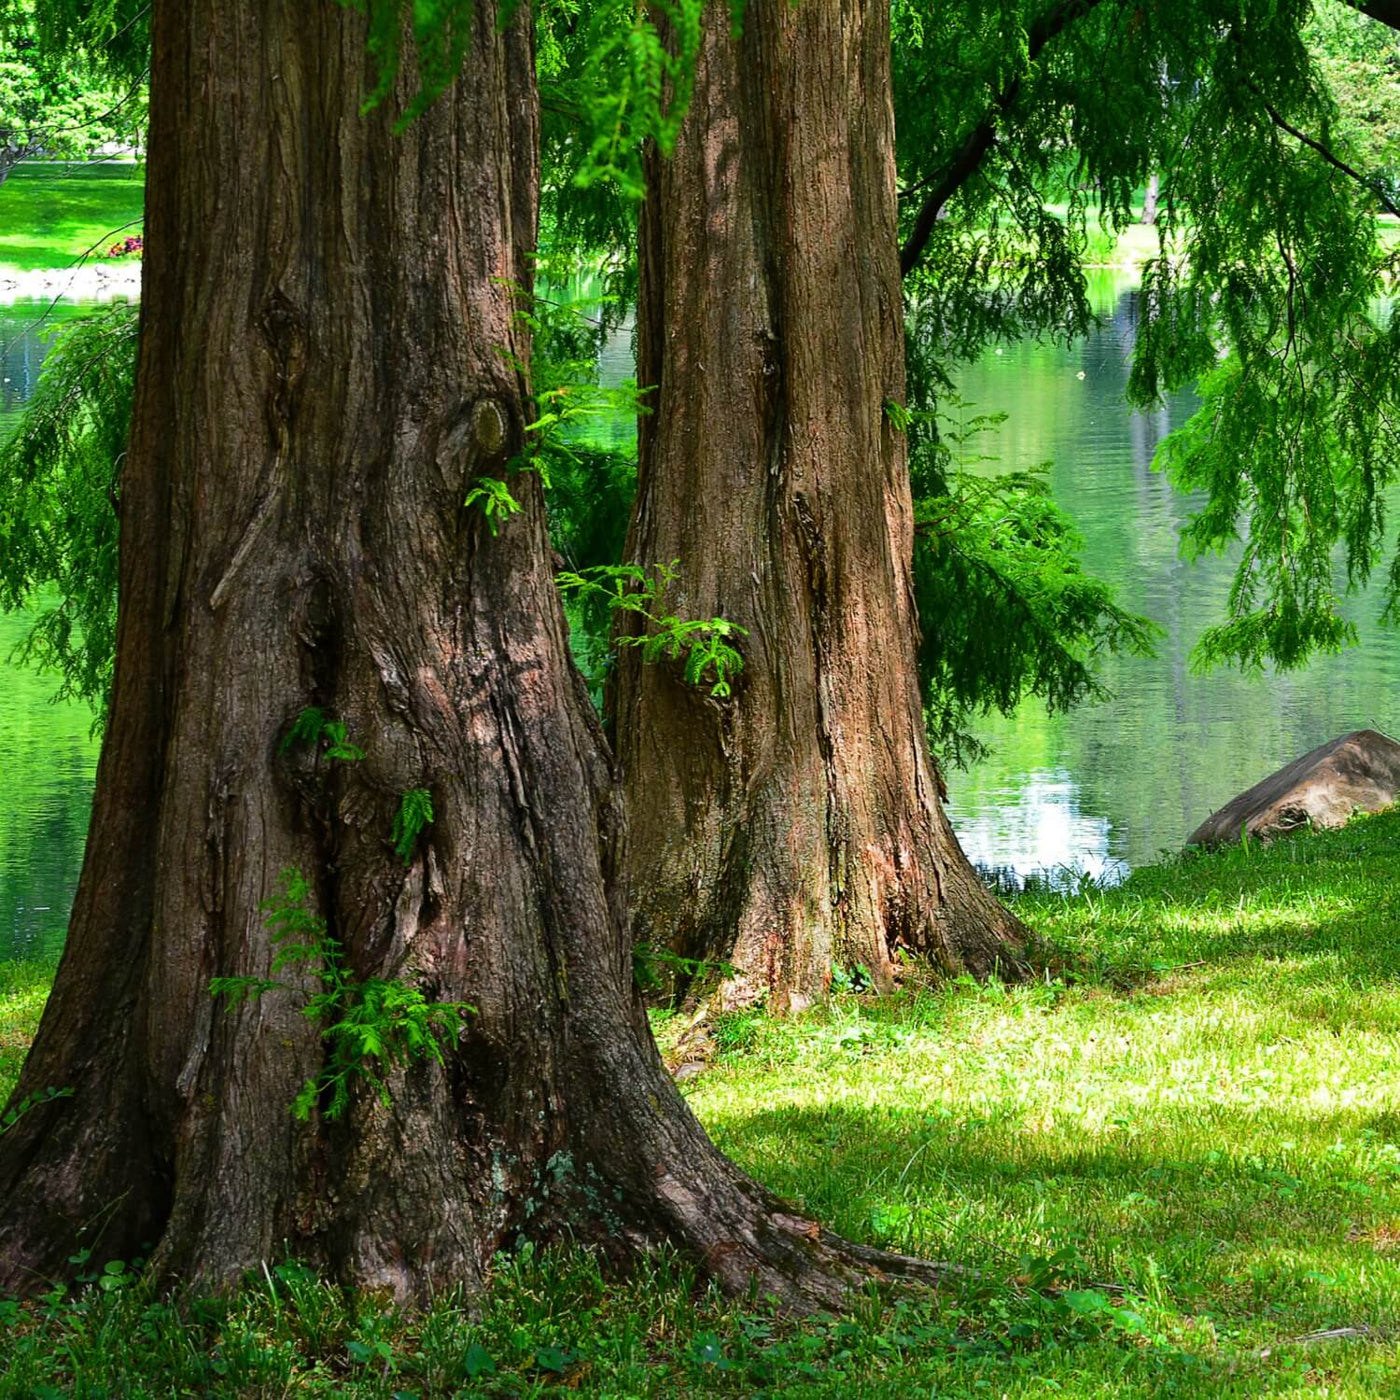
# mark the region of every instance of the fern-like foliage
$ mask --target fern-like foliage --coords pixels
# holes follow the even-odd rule
[[[611,181],[632,200],[645,194],[640,155],[645,142],[654,142],[664,155],[671,152],[691,96],[701,33],[702,0],[608,0],[585,8],[571,0],[547,0],[539,6],[545,64],[566,65],[566,53],[574,59],[569,99],[577,112],[584,137],[574,180],[582,186]],[[367,18],[367,46],[376,63],[377,81],[363,102],[366,111],[389,99],[402,65],[405,36],[411,36],[419,89],[396,121],[402,130],[442,95],[459,73],[477,18],[473,0],[337,0]],[[505,0],[498,22],[507,22],[521,0]]]
[[[645,632],[617,636],[618,644],[640,647],[644,661],[682,660],[685,680],[691,685],[708,686],[711,696],[726,697],[732,693],[732,678],[742,669],[743,659],[732,640],[748,635],[746,629],[720,616],[707,619],[685,619],[663,610],[666,590],[678,575],[679,561],[649,570],[637,565],[601,565],[579,571],[563,570],[555,578],[561,592],[597,598],[611,613],[633,613],[646,624]]]
[[[116,615],[117,545],[120,472],[130,418],[136,357],[137,309],[122,302],[71,324],[58,333],[44,363],[38,386],[14,435],[0,445],[0,610],[17,610],[45,597],[19,650],[20,657],[60,675],[57,699],[77,698],[89,703],[102,723],[112,676]]]
[[[329,718],[320,707],[307,707],[299,713],[280,745],[280,751],[285,753],[299,746],[312,747],[323,751],[328,759],[357,763],[365,757],[365,751],[350,741],[348,727],[345,722]]]
[[[498,536],[501,523],[523,509],[505,482],[497,478],[481,477],[465,497],[464,506],[477,506],[485,518],[492,537]]]
[[[295,966],[305,967],[320,989],[308,995],[301,1013],[322,1027],[321,1036],[327,1045],[326,1063],[320,1073],[308,1079],[292,1104],[294,1116],[305,1121],[320,1102],[328,1119],[338,1119],[349,1106],[351,1086],[356,1078],[366,1080],[386,1109],[391,1102],[385,1078],[389,1069],[425,1059],[444,1064],[442,1041],[474,1008],[465,1003],[429,1002],[418,988],[385,978],[355,979],[346,966],[341,944],[328,935],[326,922],[311,910],[312,889],[302,872],[291,867],[282,873],[281,888],[262,906],[276,951],[271,967],[274,974]],[[212,996],[224,999],[228,1010],[273,991],[298,992],[298,988],[276,978],[216,977],[209,982]]]
[[[50,1086],[43,1090],[34,1092],[7,1109],[0,1117],[0,1137],[16,1126],[19,1120],[32,1110],[55,1100],[73,1097],[75,1090],[70,1086],[60,1087]]]
[[[1005,416],[980,414],[947,390],[935,408],[886,408],[893,424],[908,433],[915,504],[914,581],[922,631],[918,661],[929,740],[944,760],[961,767],[986,755],[974,732],[977,718],[994,710],[1009,716],[1027,695],[1037,696],[1053,711],[1108,698],[1097,664],[1107,653],[1150,655],[1158,630],[1152,622],[1119,606],[1109,585],[1087,572],[1081,559],[1082,540],[1070,520],[1051,498],[1045,470],[992,474],[986,468],[995,459],[977,449]],[[910,388],[918,403],[935,402],[926,362],[915,352],[910,357]]]
[[[368,49],[376,64],[377,80],[361,107],[367,113],[389,98],[401,67],[404,36],[411,36],[417,67],[418,90],[396,122],[401,131],[432,104],[456,80],[477,18],[474,0],[337,0],[342,6],[366,16]]]
[[[406,864],[410,863],[418,837],[434,821],[434,815],[431,794],[427,788],[407,790],[403,795],[393,821],[391,836],[395,851]]]

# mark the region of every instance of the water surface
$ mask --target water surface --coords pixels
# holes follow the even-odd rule
[[[1025,873],[1079,870],[1102,876],[1180,848],[1184,839],[1209,813],[1274,769],[1352,728],[1400,729],[1393,687],[1400,674],[1400,637],[1378,626],[1379,593],[1352,600],[1362,645],[1288,675],[1192,672],[1189,655],[1204,628],[1222,619],[1234,562],[1216,557],[1187,563],[1179,555],[1179,531],[1192,505],[1150,467],[1157,443],[1195,409],[1190,394],[1147,416],[1130,413],[1123,399],[1135,308],[1133,279],[1109,274],[1093,287],[1104,329],[1072,350],[1028,342],[993,349],[959,376],[960,392],[982,412],[1003,411],[1010,415],[990,450],[1000,455],[997,469],[1024,469],[1049,460],[1053,496],[1070,511],[1085,539],[1084,564],[1114,585],[1120,604],[1150,617],[1164,629],[1155,658],[1108,658],[1102,670],[1116,699],[1056,716],[1028,701],[1009,720],[995,715],[978,728],[994,753],[970,772],[949,774],[950,814],[967,852],[977,862]]]
[[[92,715],[84,705],[51,703],[57,681],[18,664],[11,655],[30,626],[27,616],[0,613],[0,957],[55,955],[60,947],[80,869],[98,747],[90,733]],[[33,388],[48,344],[47,329],[92,307],[76,304],[19,301],[0,305],[0,437],[7,436]]]

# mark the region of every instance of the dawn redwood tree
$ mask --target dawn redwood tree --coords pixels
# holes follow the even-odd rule
[[[929,956],[948,971],[1014,970],[1024,948],[1024,929],[985,889],[963,854],[940,806],[940,778],[927,746],[915,657],[918,640],[911,573],[914,523],[900,406],[904,401],[904,334],[896,214],[888,4],[859,0],[843,5],[749,0],[736,34],[727,3],[708,4],[693,96],[671,159],[652,158],[639,238],[638,384],[654,387],[640,425],[638,491],[627,556],[645,564],[681,561],[668,605],[685,617],[723,616],[747,630],[733,697],[717,699],[622,647],[613,688],[614,733],[629,805],[628,887],[637,938],[693,958],[728,960],[738,970],[725,995],[798,1006],[825,990],[834,967],[864,966],[879,987],[889,987],[897,948]]]
[[[53,1086],[72,1093],[32,1106],[0,1140],[0,1291],[34,1291],[84,1247],[97,1263],[146,1249],[160,1277],[218,1286],[285,1248],[341,1278],[411,1296],[451,1282],[478,1288],[494,1251],[521,1230],[571,1233],[621,1254],[672,1240],[731,1289],[750,1284],[795,1306],[828,1305],[871,1276],[936,1281],[939,1269],[839,1241],[771,1197],[714,1150],[663,1070],[637,996],[616,867],[625,841],[612,764],[567,650],[536,479],[518,479],[519,514],[498,528],[464,498],[523,445],[528,347],[507,283],[528,286],[535,227],[537,121],[529,10],[476,0],[461,34],[460,80],[400,136],[388,112],[412,96],[401,70],[383,107],[363,119],[357,110],[375,75],[362,16],[307,0],[155,0],[146,271],[135,414],[122,485],[117,667],[86,861],[61,968],[14,1102]],[[354,976],[381,976],[473,1008],[445,1055],[390,1074],[391,1106],[357,1091],[344,1117],[289,1112],[299,1086],[322,1069],[325,1047],[291,993],[270,991],[225,1014],[209,995],[213,975],[268,976],[273,954],[264,907],[284,867],[297,867]],[[362,761],[284,744],[308,706],[344,723]],[[402,860],[390,835],[403,793],[429,791],[434,819]]]

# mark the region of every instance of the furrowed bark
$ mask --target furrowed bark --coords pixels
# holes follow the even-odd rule
[[[693,957],[734,963],[728,997],[799,1006],[825,990],[833,967],[865,966],[880,987],[889,987],[897,948],[929,956],[947,970],[1015,970],[1025,931],[985,890],[963,856],[939,803],[941,781],[927,748],[915,664],[917,622],[912,591],[912,510],[904,441],[886,406],[904,402],[902,306],[896,224],[887,6],[751,0],[736,39],[725,4],[709,6],[693,101],[672,160],[652,159],[640,244],[639,383],[655,387],[640,427],[639,488],[627,556],[645,565],[680,560],[681,576],[666,606],[683,617],[723,616],[748,630],[734,698],[717,699],[622,647],[611,706],[633,828],[627,872],[636,938]]]
[[[613,763],[567,649],[536,478],[510,477],[522,510],[495,533],[464,497],[481,476],[503,476],[522,444],[529,348],[508,283],[528,287],[536,218],[536,105],[528,9],[479,2],[461,79],[400,137],[389,110],[358,115],[371,74],[362,20],[343,7],[292,0],[155,0],[147,259],[135,420],[124,472],[117,672],[84,871],[55,987],[14,1101],[53,1085],[73,1094],[32,1108],[0,1140],[0,1292],[43,1288],[81,1248],[95,1265],[148,1252],[161,1279],[217,1288],[287,1251],[342,1280],[420,1299],[449,1284],[480,1289],[497,1248],[521,1234],[571,1235],[621,1257],[670,1240],[733,1290],[756,1284],[792,1307],[830,1306],[870,1278],[937,1283],[941,1269],[839,1241],[773,1198],[714,1150],[663,1069],[635,989],[620,879],[624,829]],[[311,881],[314,905],[357,978],[398,978],[437,1000],[473,1004],[441,1067],[422,1062],[390,1076],[391,1107],[359,1088],[344,1119],[293,1119],[292,1098],[324,1065],[325,1047],[293,995],[271,991],[226,1015],[208,995],[213,975],[267,976],[274,953],[263,904],[292,865]],[[309,705],[345,723],[365,758],[351,763],[281,742]],[[390,837],[403,793],[428,788],[435,816],[404,863]]]

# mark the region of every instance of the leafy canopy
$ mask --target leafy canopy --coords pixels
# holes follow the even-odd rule
[[[1130,395],[1141,406],[1194,384],[1206,400],[1197,418],[1163,447],[1159,462],[1183,489],[1205,492],[1206,503],[1186,531],[1187,552],[1242,547],[1227,618],[1204,636],[1198,659],[1289,667],[1355,639],[1342,602],[1392,552],[1387,588],[1394,616],[1400,572],[1386,529],[1385,495],[1397,468],[1397,326],[1382,300],[1394,283],[1397,255],[1378,234],[1377,212],[1396,212],[1395,92],[1366,101],[1337,87],[1347,73],[1395,75],[1400,36],[1343,4],[1305,0],[965,0],[954,6],[895,0],[895,82],[906,283],[923,352],[944,371],[993,342],[1030,334],[1077,337],[1091,324],[1083,270],[1103,241],[1137,220],[1136,191],[1159,176],[1158,252],[1147,267]]]

